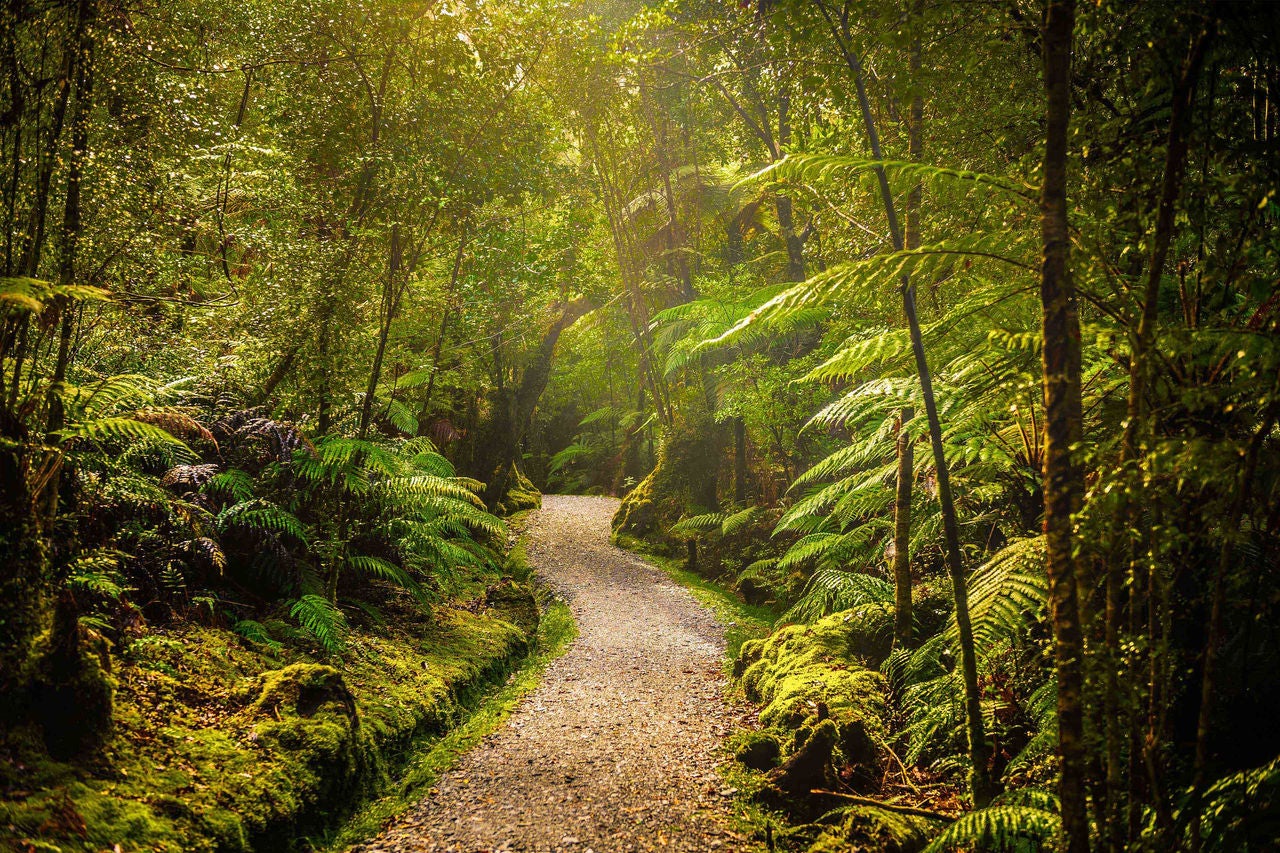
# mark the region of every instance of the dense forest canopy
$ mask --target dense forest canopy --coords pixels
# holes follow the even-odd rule
[[[971,812],[947,830],[950,845],[1057,838],[1064,849],[1262,849],[1275,840],[1280,741],[1270,717],[1280,698],[1280,137],[1280,7],[1269,2],[966,0],[571,0],[13,0],[0,13],[0,197],[5,225],[0,294],[0,683],[6,727],[39,721],[51,756],[90,755],[112,729],[111,659],[139,636],[193,622],[236,630],[249,645],[293,645],[340,662],[351,626],[404,599],[425,614],[503,556],[509,515],[536,503],[538,491],[619,495],[618,536],[648,540],[793,624],[872,609],[883,618],[888,790],[957,790]]]

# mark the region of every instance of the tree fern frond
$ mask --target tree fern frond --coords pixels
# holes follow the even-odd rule
[[[893,602],[893,585],[884,580],[865,573],[848,571],[834,568],[819,568],[810,578],[797,602],[781,616],[780,622],[811,622],[833,613],[869,604],[884,604]]]
[[[220,529],[225,530],[233,525],[255,530],[287,534],[304,543],[309,542],[309,533],[306,527],[297,517],[265,499],[257,498],[231,505],[218,514],[217,523]]]
[[[722,524],[728,516],[722,512],[699,515],[681,519],[670,528],[669,533],[675,536],[695,536],[706,533],[719,531]]]
[[[1038,808],[1016,805],[997,805],[961,816],[927,846],[924,853],[943,853],[943,851],[980,849],[988,851],[1009,851],[1015,853],[1052,848],[1061,832],[1061,819],[1057,814]]]
[[[732,536],[747,528],[763,511],[761,507],[755,506],[750,506],[726,516],[721,523],[721,533],[725,536]]]

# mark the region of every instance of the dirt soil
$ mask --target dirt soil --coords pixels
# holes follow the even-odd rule
[[[723,626],[690,595],[642,559],[609,544],[610,520],[619,502],[608,497],[547,496],[527,528],[528,556],[542,578],[569,601],[581,632],[566,655],[550,666],[541,684],[516,710],[508,723],[465,756],[417,807],[375,839],[354,849],[368,853],[442,853],[446,851],[572,851],[578,853],[661,850],[692,851],[755,849],[755,845],[730,830],[728,815],[734,793],[715,771],[726,758],[722,745],[747,712],[725,701]]]

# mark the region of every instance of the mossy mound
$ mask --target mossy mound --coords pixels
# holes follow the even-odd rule
[[[513,466],[508,481],[507,492],[497,506],[498,513],[504,516],[510,516],[520,512],[541,508],[542,494],[538,489],[518,467]]]
[[[821,834],[809,848],[807,853],[846,853],[852,850],[873,850],[885,853],[919,853],[945,826],[945,822],[924,817],[872,806],[855,806],[847,810],[842,824]]]
[[[866,667],[878,663],[889,650],[881,635],[891,630],[891,616],[885,607],[872,605],[826,617],[813,625],[784,626],[766,639],[744,642],[734,668],[748,697],[764,705],[759,718],[765,732],[779,742],[781,764],[768,775],[770,784],[764,799],[796,813],[817,805],[806,800],[810,789],[831,787],[838,777],[854,787],[873,788],[880,776],[880,742],[884,736],[887,682],[883,675]],[[753,760],[754,752],[739,757]]]
[[[659,503],[655,484],[657,469],[651,472],[624,496],[611,522],[612,529],[615,534],[621,533],[642,538],[666,527],[660,524],[663,517],[671,517],[672,523],[679,513],[671,501],[671,506],[664,509]]]
[[[529,637],[508,620],[442,608],[431,618],[398,612],[390,627],[351,633],[340,670],[291,649],[275,655],[225,630],[195,626],[142,637],[113,658],[116,683],[114,729],[90,763],[65,763],[51,759],[37,727],[0,731],[0,849],[39,849],[37,842],[67,851],[140,850],[160,852],[280,850],[386,784],[415,736],[449,731],[486,687],[505,676],[528,648]]]
[[[531,585],[507,579],[486,589],[484,600],[485,606],[491,614],[518,627],[526,634],[531,636],[537,633],[540,617],[540,608]]]
[[[659,449],[654,469],[625,496],[612,521],[613,532],[643,538],[665,538],[668,530],[683,515],[713,511],[715,505],[718,465],[723,449],[723,429],[708,420],[700,425],[692,425],[665,438]]]

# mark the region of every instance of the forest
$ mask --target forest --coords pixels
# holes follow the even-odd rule
[[[403,815],[490,726],[590,640],[588,604],[542,577],[555,548],[542,495],[596,496],[611,513],[611,540],[718,605],[725,699],[688,687],[684,701],[754,708],[708,759],[734,851],[1269,851],[1280,841],[1280,547],[1280,3],[1247,0],[8,0],[0,19],[0,848],[18,851],[339,851],[364,842]],[[603,850],[713,849],[681,833]],[[488,846],[372,847],[377,850],[548,849]],[[663,630],[633,646],[657,660]]]

